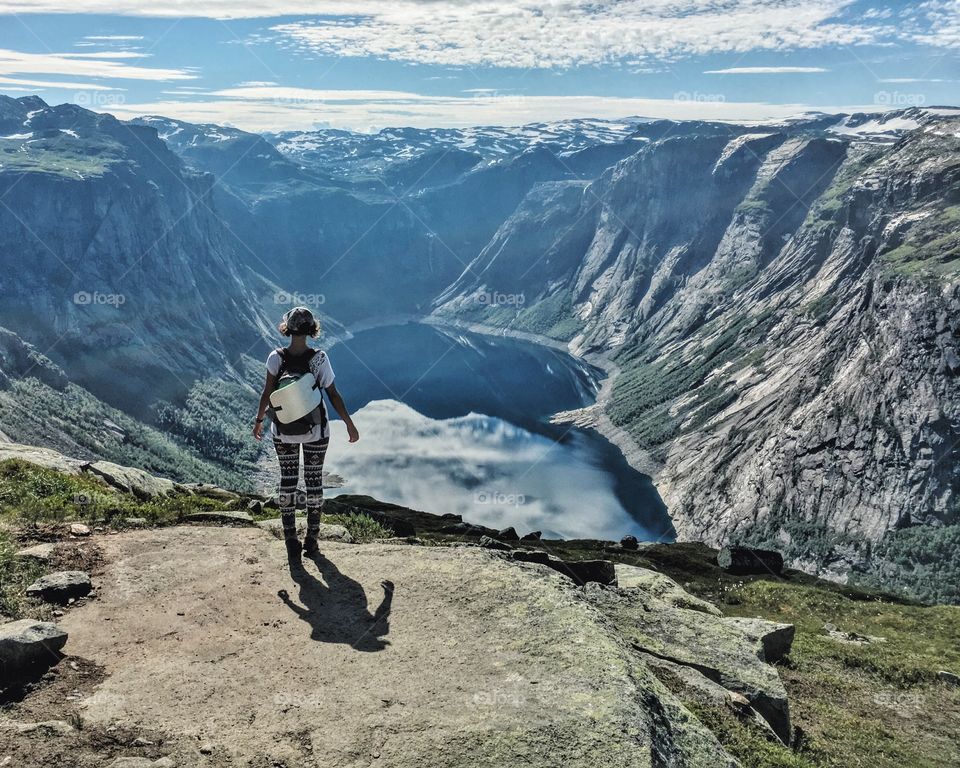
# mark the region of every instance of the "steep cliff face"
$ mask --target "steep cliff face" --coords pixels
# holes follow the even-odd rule
[[[441,296],[436,314],[531,330],[569,340],[576,350],[605,353],[622,369],[609,404],[609,415],[660,463],[657,482],[681,537],[719,543],[734,538],[776,543],[807,568],[845,573],[889,530],[913,524],[941,525],[957,522],[960,479],[955,447],[960,439],[958,320],[960,158],[957,120],[947,115],[925,114],[916,129],[898,140],[863,141],[807,124],[765,129],[716,129],[661,136],[587,185],[541,185],[533,190],[458,281]],[[491,302],[490,296],[521,296],[519,303]]]
[[[6,131],[19,120],[19,127],[0,141],[0,262],[3,296],[0,320],[64,367],[72,378],[110,402],[140,413],[151,403],[183,392],[195,377],[216,373],[230,376],[241,355],[261,342],[268,325],[259,306],[269,287],[241,264],[210,197],[215,178],[187,170],[151,128],[128,124],[69,105],[48,107],[36,99],[3,99]]]

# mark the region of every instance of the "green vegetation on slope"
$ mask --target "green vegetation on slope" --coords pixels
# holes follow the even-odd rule
[[[851,576],[858,584],[895,590],[927,603],[946,603],[960,605],[960,524],[942,527],[918,526],[890,532],[873,548],[866,573]]]
[[[881,264],[888,273],[912,277],[941,277],[960,273],[960,206],[955,205],[929,210],[922,210],[915,212],[918,218],[906,232],[901,243],[895,247],[880,254]]]
[[[0,429],[13,439],[26,443],[53,445],[69,454],[72,446],[63,443],[63,437],[88,451],[90,456],[98,456],[119,464],[140,467],[149,472],[183,482],[210,482],[221,486],[248,490],[251,486],[249,464],[250,448],[236,454],[196,455],[200,452],[179,444],[161,430],[149,426],[102,402],[85,389],[73,384],[55,388],[33,377],[11,381],[8,389],[0,393]],[[236,432],[233,424],[225,420],[219,428],[200,433],[197,442],[207,435],[211,436],[211,444],[219,448],[220,444],[213,437],[219,429],[232,436]],[[107,421],[119,427],[119,431],[106,426]],[[247,409],[236,413],[249,414],[253,409]],[[234,407],[232,401],[224,404],[225,408]]]
[[[774,317],[768,311],[757,315],[741,317],[725,328],[719,329],[712,324],[705,325],[700,333],[701,342],[696,354],[690,356],[662,358],[643,345],[624,349],[615,359],[622,371],[614,383],[608,414],[614,423],[625,428],[638,443],[654,455],[662,458],[662,447],[680,432],[681,426],[688,416],[693,416],[686,429],[696,429],[735,400],[737,396],[721,381],[707,382],[708,374],[727,363],[734,363],[732,370],[755,364],[762,356],[762,339]],[[671,413],[673,401],[700,388],[681,413]]]
[[[16,540],[12,532],[15,528],[25,540],[47,537],[50,525],[75,521],[123,528],[127,518],[141,518],[148,524],[166,524],[179,521],[186,513],[202,510],[222,510],[228,505],[222,500],[180,492],[148,501],[139,500],[131,494],[122,493],[87,475],[70,475],[15,459],[0,462],[0,616],[19,618],[28,608],[24,594],[26,586],[44,572],[44,565],[32,559],[16,558],[15,553],[22,544]]]
[[[79,139],[55,129],[34,134],[30,138],[0,139],[0,172],[22,172],[43,173],[78,179],[103,175],[112,164],[122,161],[125,150],[119,143],[100,137],[96,139]]]

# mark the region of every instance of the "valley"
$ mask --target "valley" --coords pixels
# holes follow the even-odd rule
[[[152,117],[126,123],[76,107],[0,97],[0,261],[3,267],[0,430],[12,438],[87,456],[120,459],[181,480],[207,479],[240,488],[260,458],[246,436],[267,350],[277,341],[273,326],[296,294],[323,317],[326,345],[391,317],[410,316],[449,326],[474,324],[554,340],[576,355],[604,358],[619,370],[604,407],[610,426],[631,442],[633,465],[651,476],[679,537],[718,546],[732,540],[772,546],[809,573],[904,591],[922,599],[956,602],[960,423],[960,294],[960,110],[911,108],[882,116],[817,114],[766,125],[651,120],[581,121],[508,129],[382,131],[371,135],[326,130],[267,136]],[[412,408],[422,415],[439,404],[435,393]],[[553,411],[576,410],[590,402],[558,401]],[[506,422],[535,432],[516,412]]]

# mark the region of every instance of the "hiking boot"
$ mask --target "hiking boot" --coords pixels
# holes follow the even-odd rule
[[[317,538],[313,536],[307,536],[304,541],[303,552],[308,555],[314,555],[319,553],[319,547]]]
[[[301,557],[302,548],[298,539],[294,538],[287,538],[285,540],[285,544],[287,551],[289,557]]]

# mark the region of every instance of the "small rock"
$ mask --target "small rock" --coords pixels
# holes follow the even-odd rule
[[[13,730],[20,734],[39,733],[46,735],[56,735],[65,736],[74,733],[74,728],[68,722],[61,720],[55,720],[36,722],[20,722],[12,720],[2,720],[0,723],[0,730]]]
[[[274,498],[270,498],[262,502],[262,509],[279,509],[279,504],[278,499]]]
[[[620,540],[620,544],[621,548],[628,550],[637,550],[639,547],[639,543],[637,537],[630,535],[626,535]]]
[[[205,743],[199,747],[199,751],[203,754],[208,755],[214,753],[214,748],[213,744],[209,743]]]
[[[264,505],[262,501],[254,499],[249,502],[247,506],[247,509],[250,514],[255,516],[263,513]]]
[[[56,603],[68,603],[89,593],[92,587],[89,575],[81,571],[60,571],[43,576],[28,587],[25,592],[28,596]]]
[[[952,687],[960,687],[960,675],[944,670],[937,671],[937,676],[940,681]]]
[[[499,530],[497,534],[497,539],[504,541],[518,541],[520,537],[513,526]]]
[[[509,550],[511,549],[510,545],[486,535],[480,536],[479,546],[487,549],[498,550]]]
[[[541,531],[533,531],[526,534],[520,538],[520,541],[538,541],[541,539],[542,533]]]
[[[69,526],[69,533],[74,536],[81,537],[89,536],[91,532],[89,527],[87,525],[80,523],[74,523]]]
[[[0,680],[14,679],[37,668],[48,668],[60,659],[59,652],[67,641],[67,633],[53,623],[24,619],[0,625]]]

